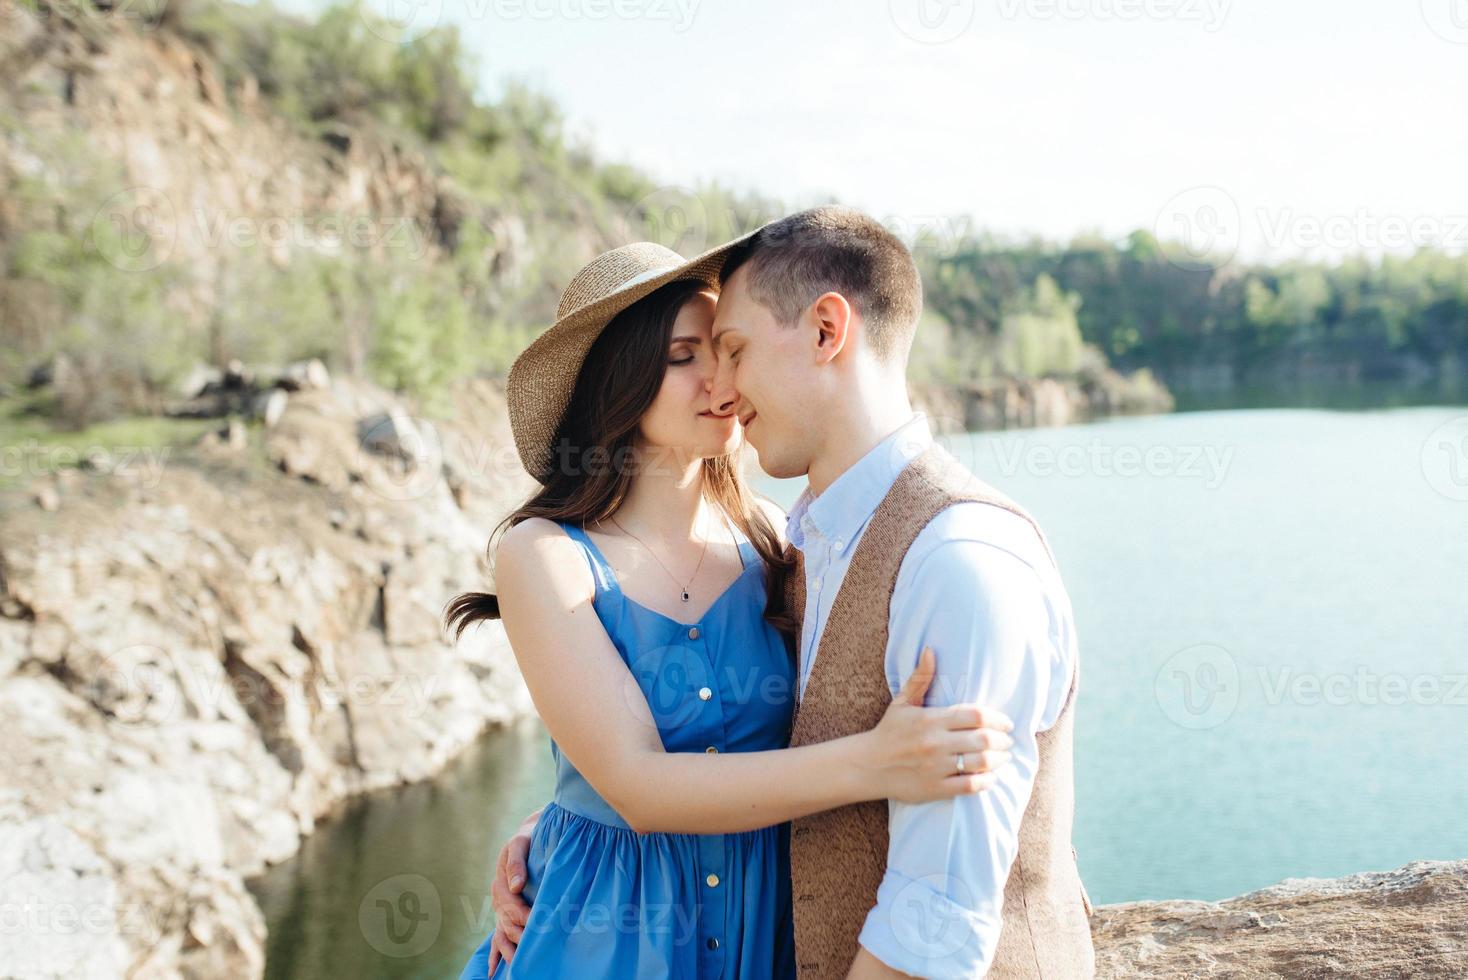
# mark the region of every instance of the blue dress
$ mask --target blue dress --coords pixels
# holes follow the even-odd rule
[[[732,834],[635,833],[552,743],[557,785],[532,834],[523,893],[532,910],[512,963],[498,963],[495,980],[522,978],[678,978],[760,980],[795,977],[788,854],[789,823]],[[765,597],[763,564],[749,540],[739,541],[743,572],[696,623],[680,623],[625,597],[601,551],[579,526],[562,522],[561,527],[582,547],[597,581],[594,609],[645,696],[667,752],[735,752],[785,748],[793,704],[793,669],[779,633],[762,619]],[[491,933],[465,966],[459,980],[486,979]]]

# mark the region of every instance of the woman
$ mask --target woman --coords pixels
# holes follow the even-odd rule
[[[755,499],[740,477],[741,434],[736,419],[709,403],[716,364],[710,331],[716,299],[717,255],[687,262],[660,246],[641,243],[604,253],[577,274],[561,299],[557,322],[518,358],[509,375],[508,398],[517,451],[542,488],[512,515],[494,553],[498,594],[468,593],[453,600],[445,617],[456,636],[478,619],[500,617],[552,744],[557,789],[533,830],[524,895],[534,903],[517,947],[492,933],[465,967],[463,977],[794,977],[786,821],[813,812],[870,799],[937,800],[984,789],[1010,742],[1002,731],[981,729],[975,707],[920,708],[934,666],[930,651],[877,727],[861,735],[789,750],[795,623],[783,602],[782,513]],[[956,752],[984,760],[978,773],[953,774]]]

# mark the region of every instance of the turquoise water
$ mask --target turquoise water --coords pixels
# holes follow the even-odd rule
[[[1090,894],[1100,903],[1152,898],[1222,898],[1293,876],[1331,876],[1468,853],[1468,539],[1468,408],[1416,407],[1356,412],[1269,410],[1200,412],[958,437],[948,443],[977,473],[1025,503],[1047,529],[1075,606],[1083,673],[1077,717],[1077,850]],[[518,818],[548,795],[551,770],[543,733],[534,725],[490,737],[433,783],[363,800],[309,840],[299,857],[255,883],[271,932],[267,973],[272,977],[346,976],[451,977],[490,925],[485,895],[495,852]],[[372,911],[384,889],[404,888],[437,899],[436,911],[420,914],[434,938],[394,942]],[[788,506],[800,483],[768,481],[762,488]]]

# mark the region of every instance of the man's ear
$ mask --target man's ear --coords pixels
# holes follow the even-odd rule
[[[850,302],[839,293],[831,291],[823,294],[814,301],[808,312],[816,327],[817,363],[825,363],[835,358],[847,345],[856,326],[854,322],[854,310]]]

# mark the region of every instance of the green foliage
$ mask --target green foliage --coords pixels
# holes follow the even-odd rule
[[[470,312],[449,273],[439,270],[423,270],[390,285],[375,307],[369,368],[374,381],[396,390],[422,393],[427,410],[438,413],[445,408],[445,389],[467,362],[471,344]]]
[[[1468,358],[1468,256],[1422,250],[1409,257],[1390,256],[1374,262],[1359,257],[1331,266],[1296,261],[1272,267],[1224,266],[1215,270],[1171,262],[1168,245],[1139,229],[1117,245],[1088,236],[1064,246],[1030,243],[1015,246],[976,236],[943,253],[921,256],[928,308],[953,325],[955,332],[981,338],[1010,333],[1004,369],[1058,371],[1073,362],[1075,344],[1059,320],[1034,313],[1045,276],[1062,292],[1083,299],[1074,316],[1083,341],[1102,349],[1123,371],[1147,366],[1167,377],[1191,367],[1229,367],[1242,380],[1257,370],[1289,374],[1325,364],[1352,376],[1374,379],[1408,375],[1427,367],[1447,372]]]
[[[1069,376],[1079,369],[1083,343],[1076,317],[1081,301],[1079,295],[1062,293],[1052,277],[1041,273],[1032,288],[1011,304],[1001,320],[1000,333],[1001,363],[1009,373],[1034,377],[1046,375]]]
[[[258,81],[261,92],[281,114],[303,123],[369,117],[431,141],[443,140],[477,122],[473,89],[471,67],[455,27],[444,25],[419,38],[400,38],[397,29],[361,0],[349,0],[327,8],[313,21],[280,13],[268,0],[252,7],[214,0],[191,6],[181,18],[183,31],[214,53],[231,87],[250,75]]]
[[[280,364],[317,357],[330,366],[342,366],[342,352],[346,349],[336,299],[339,278],[344,274],[345,260],[303,251],[279,269],[256,247],[238,250],[223,263],[214,284],[216,293],[207,329],[207,349],[202,358],[209,363],[224,364],[235,358],[245,362]]]
[[[712,185],[667,189],[631,165],[599,163],[588,147],[569,139],[559,106],[533,89],[511,83],[493,100],[476,97],[475,70],[451,24],[417,38],[396,37],[363,0],[347,0],[304,20],[270,5],[193,0],[171,4],[160,28],[184,35],[212,61],[231,99],[253,78],[268,110],[295,125],[308,142],[328,130],[418,153],[444,178],[433,214],[408,215],[423,241],[442,245],[428,258],[385,249],[291,247],[285,257],[252,247],[223,247],[197,266],[126,261],[147,239],[132,228],[99,218],[109,194],[128,183],[77,127],[39,133],[8,115],[0,95],[0,135],[45,162],[42,172],[4,187],[8,238],[0,238],[0,382],[18,386],[36,362],[63,352],[75,363],[82,382],[58,412],[75,424],[139,410],[194,360],[281,363],[315,355],[336,371],[365,374],[437,407],[449,382],[474,373],[502,374],[532,336],[551,322],[561,289],[592,254],[632,239],[655,240],[689,255],[742,233],[786,210],[773,202]],[[1091,233],[1062,246],[976,235],[943,252],[920,250],[927,310],[911,359],[914,381],[973,385],[1003,374],[1086,376],[1111,359],[1125,371],[1150,367],[1163,377],[1187,366],[1225,364],[1240,369],[1315,359],[1356,366],[1364,376],[1388,375],[1418,361],[1442,367],[1468,364],[1468,258],[1423,251],[1409,258],[1212,270],[1170,260],[1177,247],[1139,229],[1118,243]]]
[[[112,190],[121,184],[116,169],[98,162],[84,140],[72,132],[58,135],[28,134],[31,145],[44,155],[51,167],[40,176],[16,179],[9,187],[8,202],[22,231],[0,245],[0,382],[18,388],[34,365],[64,352],[72,362],[72,383],[53,410],[73,426],[146,407],[149,390],[172,383],[187,367],[196,351],[185,316],[172,299],[183,280],[180,270],[165,263],[151,267],[146,253],[139,255],[136,229],[117,219],[142,209],[117,206]]]

